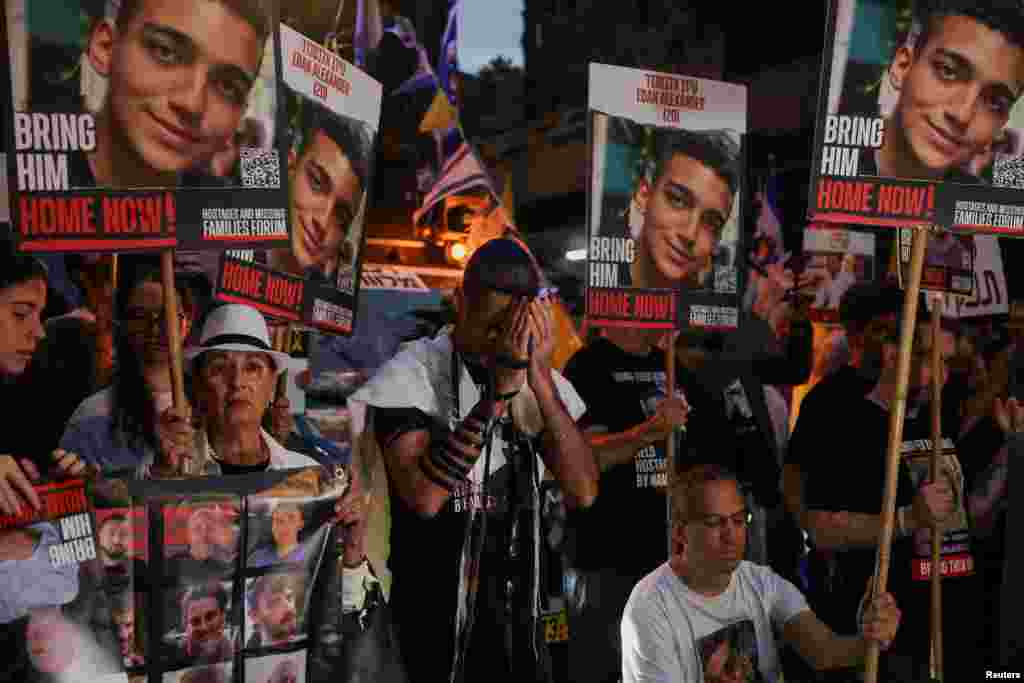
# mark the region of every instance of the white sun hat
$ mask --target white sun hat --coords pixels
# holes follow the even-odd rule
[[[204,353],[212,351],[228,351],[261,352],[271,356],[278,372],[285,370],[301,370],[300,362],[283,352],[275,351],[270,343],[268,326],[262,314],[257,310],[249,306],[240,304],[228,304],[217,307],[210,312],[203,326],[199,345],[184,349],[184,359],[190,368],[197,357]]]

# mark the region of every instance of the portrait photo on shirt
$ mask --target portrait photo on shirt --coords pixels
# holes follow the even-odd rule
[[[325,523],[331,511],[322,501],[315,501],[308,498],[263,498],[254,496],[249,499],[249,517],[247,531],[247,548],[245,564],[247,569],[258,569],[285,564],[299,563],[306,565],[319,559],[329,527]]]
[[[766,683],[758,668],[757,642],[753,622],[747,620],[734,623],[698,640],[697,648],[701,661],[705,683]]]
[[[232,604],[232,582],[211,581],[164,589],[164,629],[162,646],[164,663],[169,668],[182,668],[197,664],[206,664],[230,661],[234,655],[240,627],[234,620],[235,611]]]
[[[128,187],[138,180],[145,186],[243,187],[247,157],[261,157],[269,164],[282,165],[275,151],[278,125],[277,64],[274,36],[278,23],[276,2],[269,0],[231,0],[211,3],[204,0],[129,0],[113,1],[75,0],[53,4],[7,2],[9,60],[19,66],[11,71],[14,110],[50,119],[33,124],[31,152],[66,151],[71,187]],[[128,168],[145,169],[151,178],[131,178]],[[202,82],[202,89],[189,92],[185,85]]]
[[[180,670],[164,672],[161,683],[233,683],[232,664],[227,663],[212,665],[203,665]]]
[[[274,654],[257,657],[246,658],[244,663],[245,671],[245,683],[303,683],[306,679],[306,666],[307,654],[305,650],[284,654]]]
[[[266,574],[245,580],[245,646],[247,650],[283,647],[304,639],[307,632],[306,618],[311,592],[307,590],[307,573],[302,570]]]
[[[182,582],[230,575],[236,569],[240,547],[240,500],[237,496],[209,495],[169,503],[163,507],[164,534],[163,539],[164,576],[165,583]]]

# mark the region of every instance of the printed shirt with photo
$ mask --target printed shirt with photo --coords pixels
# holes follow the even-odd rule
[[[643,579],[635,588],[626,606],[621,628],[623,657],[623,682],[662,681],[677,683],[702,683],[705,679],[705,665],[722,641],[732,648],[733,661],[748,672],[743,681],[751,683],[776,683],[779,679],[780,668],[775,637],[790,620],[809,609],[806,600],[796,587],[766,567],[743,561],[733,573],[729,587],[721,594],[711,599],[692,591],[667,563]]]

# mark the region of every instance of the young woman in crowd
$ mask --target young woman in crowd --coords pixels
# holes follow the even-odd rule
[[[117,369],[111,386],[91,396],[81,403],[70,419],[60,443],[62,448],[76,453],[86,462],[109,474],[136,473],[140,475],[154,462],[158,444],[156,428],[161,416],[172,404],[168,333],[164,311],[164,293],[159,267],[150,261],[123,257],[122,262],[122,282],[116,293],[115,312],[117,327],[115,334]],[[188,334],[195,311],[191,292],[182,282],[177,287],[180,332],[183,339]]]

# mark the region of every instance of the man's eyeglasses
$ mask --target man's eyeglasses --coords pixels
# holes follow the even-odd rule
[[[752,524],[753,518],[753,513],[747,510],[745,510],[730,516],[718,515],[708,515],[695,521],[712,530],[718,530],[723,528],[727,521],[731,522],[732,526],[736,527],[747,528]]]

